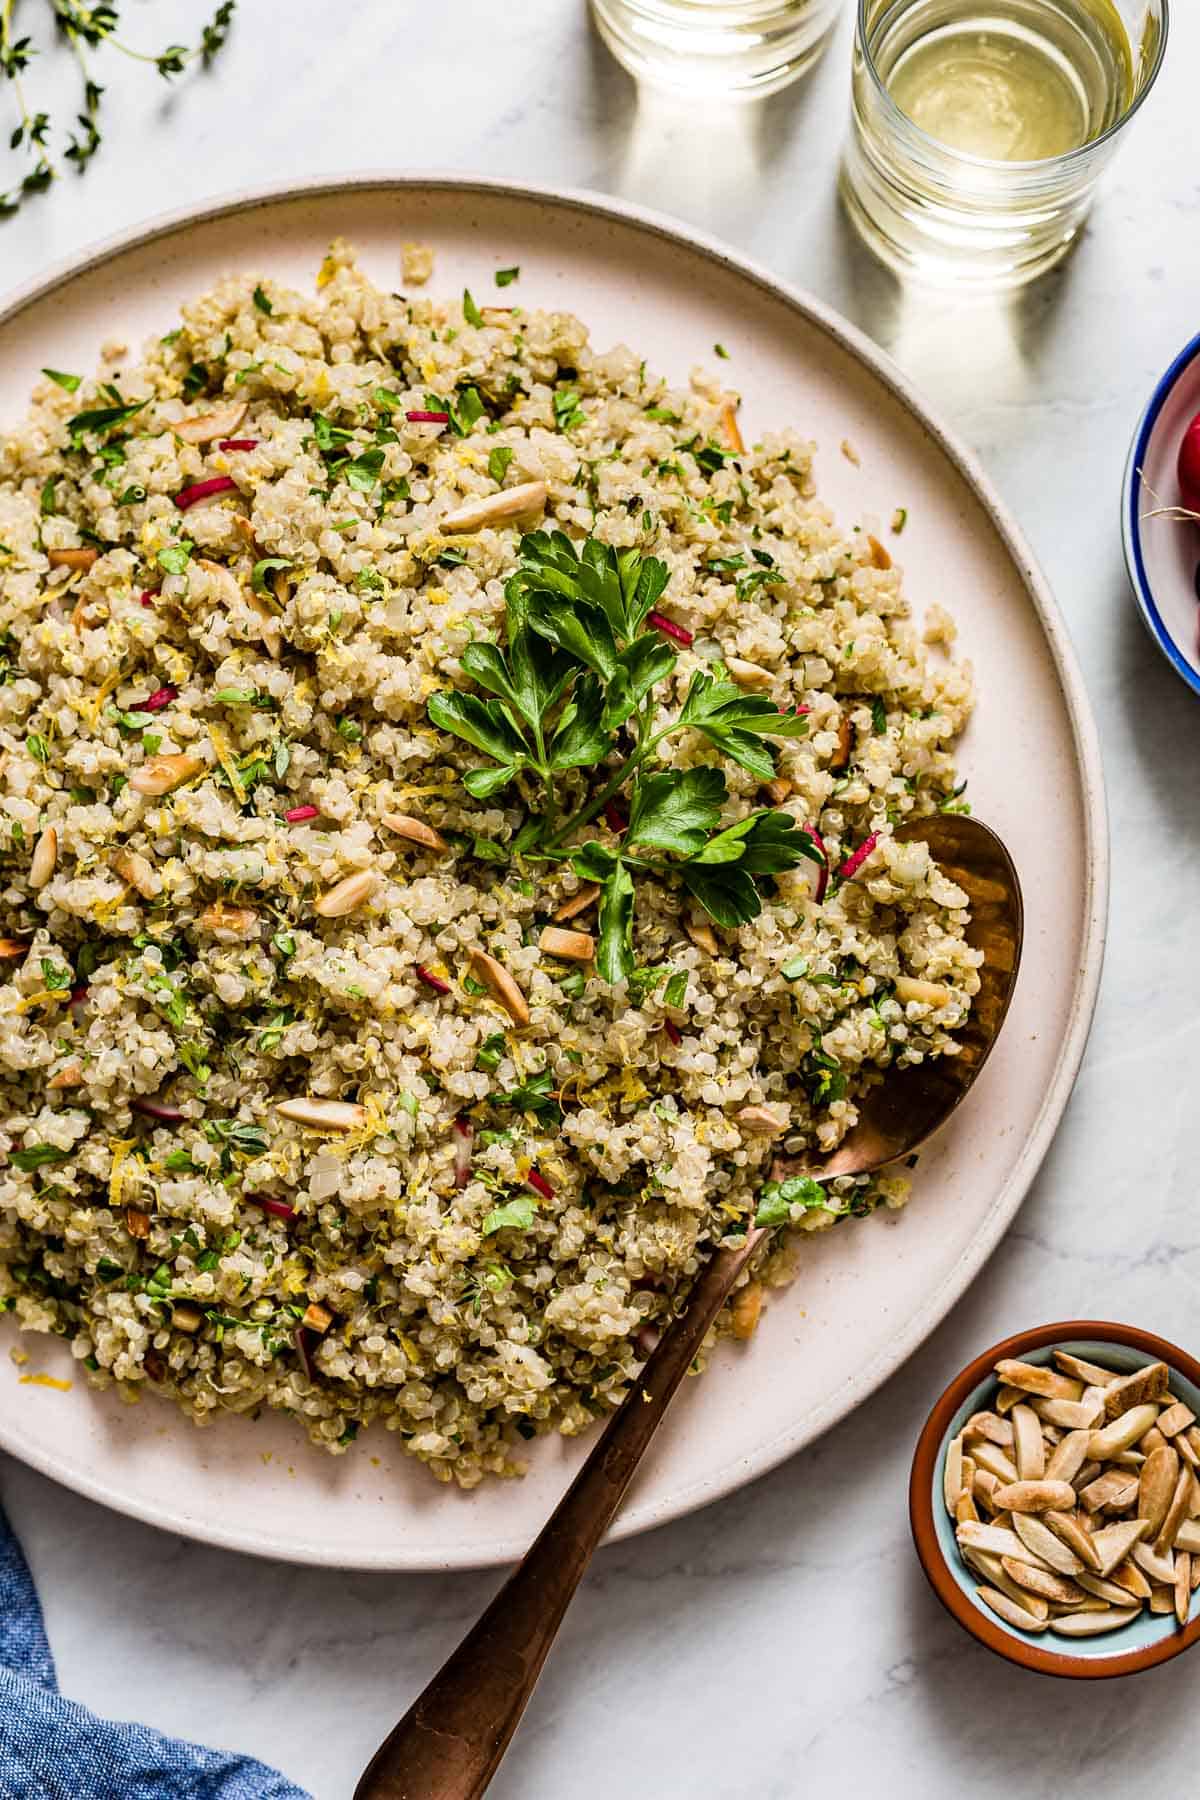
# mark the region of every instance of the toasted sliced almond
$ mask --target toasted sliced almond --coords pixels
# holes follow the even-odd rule
[[[1010,1413],[1013,1406],[1026,1398],[1024,1390],[1002,1382],[998,1389],[993,1404],[998,1414],[1005,1415]]]
[[[762,1284],[756,1281],[752,1281],[735,1293],[731,1306],[732,1335],[739,1340],[748,1340],[757,1328],[763,1302],[764,1292]]]
[[[579,930],[571,930],[556,926],[548,926],[542,930],[539,940],[539,948],[548,955],[564,960],[586,962],[593,960],[595,953],[595,939],[590,933]]]
[[[1074,1517],[1067,1513],[1051,1512],[1042,1516],[1045,1528],[1062,1543],[1068,1552],[1084,1566],[1096,1573],[1100,1573],[1101,1559],[1091,1537]]]
[[[1092,1534],[1092,1542],[1100,1561],[1099,1574],[1105,1577],[1130,1554],[1135,1544],[1148,1535],[1149,1528],[1145,1520],[1135,1519],[1110,1524]]]
[[[1193,1593],[1200,1587],[1200,1557],[1194,1552],[1190,1552],[1191,1564],[1190,1585]]]
[[[198,1331],[203,1322],[203,1315],[200,1309],[187,1302],[177,1302],[173,1305],[171,1322],[176,1328],[190,1334]]]
[[[839,721],[835,751],[828,768],[834,773],[841,773],[848,767],[853,749],[854,737],[852,723],[847,713],[842,713]],[[898,980],[896,986],[898,995],[900,984]]]
[[[1010,1555],[1020,1560],[1026,1560],[1026,1553],[1019,1537],[1012,1531],[998,1525],[967,1522],[957,1527],[956,1534],[959,1543],[971,1549],[988,1552],[998,1556]]]
[[[204,759],[193,755],[169,753],[151,756],[135,769],[129,778],[129,787],[139,793],[150,796],[158,796],[172,791],[199,774],[206,766]]]
[[[333,1322],[334,1314],[320,1302],[310,1302],[301,1318],[301,1326],[319,1334],[325,1333]]]
[[[978,1467],[995,1476],[998,1482],[1005,1486],[1019,1480],[1015,1465],[1007,1455],[995,1445],[985,1440],[980,1440],[972,1444],[972,1453]]]
[[[564,923],[590,908],[600,896],[601,890],[600,885],[593,883],[585,883],[574,893],[561,902],[552,915],[553,919],[559,923]]]
[[[706,919],[694,914],[686,914],[682,922],[686,934],[693,944],[710,955],[717,956],[719,948],[718,941],[711,925]]]
[[[1016,1586],[1049,1601],[1070,1605],[1083,1598],[1081,1588],[1074,1582],[1034,1564],[1005,1556],[1001,1561],[1003,1569]]]
[[[1200,1553],[1200,1522],[1194,1519],[1188,1519],[1181,1524],[1176,1534],[1175,1543],[1176,1548],[1194,1555]]]
[[[1134,1504],[1138,1491],[1137,1477],[1124,1470],[1111,1468],[1078,1491],[1080,1500],[1090,1511],[1095,1512],[1113,1508],[1123,1511]]]
[[[30,862],[28,877],[30,887],[36,890],[41,888],[51,879],[57,863],[58,853],[58,835],[54,826],[48,826],[39,834]]]
[[[1076,1402],[1036,1397],[1032,1402],[1032,1408],[1044,1423],[1069,1430],[1083,1429],[1098,1426],[1103,1416],[1103,1402],[1101,1398],[1089,1399],[1085,1397]]]
[[[894,983],[894,997],[904,1005],[911,1002],[938,1007],[947,1005],[954,998],[954,990],[942,984],[930,982],[907,976],[896,976]]]
[[[773,687],[775,680],[774,674],[768,669],[751,661],[728,654],[724,660],[730,679],[739,687],[747,691],[766,691]]]
[[[867,534],[867,542],[870,552],[872,566],[880,570],[889,570],[893,565],[891,555],[882,543],[873,534]]]
[[[1177,1401],[1167,1407],[1157,1420],[1157,1428],[1164,1438],[1171,1438],[1196,1422],[1196,1415],[1182,1401]]]
[[[59,1091],[75,1088],[83,1084],[84,1078],[82,1065],[78,1059],[70,1059],[47,1082],[47,1089]]]
[[[1159,1556],[1151,1545],[1145,1542],[1139,1542],[1134,1545],[1131,1555],[1134,1562],[1150,1579],[1152,1583],[1173,1586],[1175,1577],[1175,1564],[1173,1551],[1163,1556]]]
[[[1081,1610],[1064,1615],[1055,1622],[1055,1633],[1075,1638],[1093,1636],[1122,1628],[1138,1616],[1140,1607],[1122,1608],[1113,1607],[1095,1611]]]
[[[1191,1557],[1189,1553],[1183,1552],[1176,1555],[1176,1572],[1174,1590],[1174,1607],[1178,1623],[1182,1628],[1187,1622],[1190,1604],[1191,1584]]]
[[[949,1514],[954,1517],[958,1500],[964,1488],[964,1470],[963,1437],[961,1433],[952,1438],[947,1450],[943,1470],[943,1495],[946,1508]]]
[[[981,1586],[976,1590],[978,1598],[1000,1617],[1015,1628],[1032,1633],[1041,1632],[1047,1628],[1046,1620],[1037,1618],[1029,1609],[1018,1604],[997,1589],[989,1586]]]
[[[208,413],[184,419],[171,424],[170,429],[176,437],[189,444],[202,445],[215,440],[234,436],[247,411],[247,401],[232,401]]]
[[[1028,1404],[1019,1403],[1010,1414],[1014,1437],[1014,1457],[1021,1481],[1039,1481],[1045,1474],[1045,1449],[1041,1422]]]
[[[1019,1480],[1001,1487],[995,1495],[996,1503],[1003,1508],[1018,1513],[1042,1513],[1052,1510],[1061,1510],[1073,1504],[1076,1495],[1068,1482],[1043,1480]]]
[[[1138,1448],[1147,1458],[1157,1449],[1164,1447],[1168,1440],[1156,1423],[1138,1442]]]
[[[1194,1477],[1190,1468],[1185,1467],[1181,1470],[1164,1520],[1153,1542],[1156,1555],[1163,1556],[1174,1546],[1179,1530],[1189,1517]],[[1150,1528],[1147,1523],[1146,1531],[1150,1535]]]
[[[1015,1559],[1003,1559],[993,1554],[972,1550],[967,1559],[978,1574],[1015,1604],[1021,1606],[1040,1620],[1047,1619],[1050,1605],[1044,1597],[1018,1585],[1007,1572],[1004,1563]]]
[[[1150,1538],[1156,1536],[1166,1518],[1180,1473],[1180,1460],[1176,1451],[1168,1445],[1149,1454],[1139,1474],[1137,1505],[1137,1515],[1147,1521]]]
[[[545,481],[533,480],[467,503],[445,515],[437,524],[443,534],[474,531],[519,517],[544,507],[547,497]]]
[[[370,897],[378,883],[378,876],[374,870],[360,870],[348,876],[318,898],[313,908],[320,916],[328,918],[344,916],[355,910]]]
[[[991,1412],[982,1411],[971,1415],[963,1429],[964,1442],[969,1442],[980,1439],[984,1439],[1005,1450],[1011,1449],[1014,1442],[1014,1431],[1010,1422]]]
[[[1085,1463],[1090,1435],[1089,1430],[1074,1430],[1067,1433],[1056,1446],[1044,1472],[1049,1479],[1073,1482]]]
[[[429,849],[440,852],[449,849],[448,841],[435,828],[416,818],[400,813],[382,815],[381,824],[400,837]]]
[[[1105,1390],[1105,1416],[1107,1421],[1112,1422],[1132,1408],[1147,1402],[1163,1402],[1167,1400],[1170,1375],[1166,1364],[1159,1361],[1144,1366],[1108,1385]]]
[[[978,1522],[980,1517],[973,1496],[975,1470],[973,1460],[968,1456],[963,1456],[961,1462],[961,1486],[954,1510],[955,1523]]]
[[[494,999],[503,1007],[518,1026],[529,1024],[530,1012],[524,994],[514,979],[498,960],[482,950],[472,949],[469,958],[471,969],[476,979],[486,986]]]
[[[1130,1449],[1118,1452],[1111,1460],[1115,1467],[1139,1472],[1146,1459],[1144,1454],[1140,1450]]]
[[[1151,1590],[1150,1584],[1146,1577],[1130,1557],[1120,1564],[1112,1571],[1107,1579],[1117,1588],[1135,1599],[1144,1600],[1149,1598]]]
[[[1085,1570],[1077,1578],[1079,1585],[1089,1593],[1104,1600],[1109,1604],[1120,1606],[1128,1606],[1131,1598],[1130,1592],[1110,1579],[1099,1576]]]
[[[1175,1596],[1173,1586],[1155,1585],[1152,1590],[1149,1605],[1149,1612],[1154,1615],[1167,1615],[1175,1612]]]
[[[735,454],[743,452],[745,447],[737,421],[735,402],[729,401],[722,406],[719,419],[721,433],[727,448]]]
[[[101,552],[93,547],[54,549],[47,551],[47,560],[51,569],[64,568],[79,572],[85,572],[91,569],[99,558]]]
[[[1184,1460],[1195,1470],[1200,1469],[1200,1452],[1193,1441],[1195,1429],[1194,1427],[1177,1434],[1172,1441],[1180,1456]]]
[[[1053,1353],[1053,1360],[1062,1372],[1079,1380],[1086,1385],[1097,1385],[1103,1388],[1117,1381],[1119,1377],[1116,1372],[1108,1370],[1064,1350],[1056,1349]]]
[[[1005,1359],[996,1364],[996,1374],[1003,1383],[1045,1398],[1078,1401],[1083,1393],[1083,1383],[1056,1373],[1050,1368],[1017,1360]]]
[[[139,853],[123,849],[112,857],[113,868],[120,878],[132,886],[146,899],[155,899],[162,891],[162,880],[147,859]]]
[[[776,777],[764,784],[764,791],[774,806],[779,808],[788,799],[794,790],[794,784],[785,777]]]
[[[1132,1406],[1112,1423],[1092,1433],[1089,1445],[1089,1456],[1098,1461],[1111,1460],[1128,1449],[1155,1423],[1159,1409],[1155,1404],[1145,1403]]]
[[[990,1513],[995,1513],[998,1509],[991,1503],[995,1492],[1001,1484],[993,1474],[977,1467],[975,1473],[971,1491],[976,1503]]]
[[[741,1108],[735,1115],[735,1119],[743,1130],[758,1135],[781,1135],[789,1129],[790,1119],[781,1111],[758,1105],[751,1105]]]
[[[243,941],[253,935],[258,923],[258,915],[253,909],[234,905],[225,901],[218,900],[205,907],[198,917],[198,924],[202,929],[216,933],[223,933]]]
[[[349,1131],[361,1128],[367,1121],[366,1108],[359,1104],[318,1097],[303,1096],[277,1103],[275,1109],[283,1117],[316,1130],[327,1131]]]
[[[149,1234],[151,1223],[150,1215],[144,1211],[134,1206],[126,1206],[124,1210],[124,1216],[126,1228],[130,1236],[139,1239],[146,1239]]]
[[[0,937],[0,961],[10,961],[23,960],[30,950],[32,940],[26,940],[14,938]]]

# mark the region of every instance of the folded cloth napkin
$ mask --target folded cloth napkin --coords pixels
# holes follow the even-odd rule
[[[311,1800],[278,1772],[248,1758],[206,1749],[140,1725],[106,1721],[61,1696],[37,1596],[26,1561],[4,1515],[0,1509],[0,1800]]]

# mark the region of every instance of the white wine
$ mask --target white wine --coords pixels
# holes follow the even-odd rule
[[[1161,66],[1167,30],[1166,0],[861,0],[852,74],[852,126],[839,176],[842,198],[853,222],[875,254],[899,273],[980,293],[1015,287],[1054,266],[1076,241],[1119,135],[1145,98]]]
[[[597,29],[618,61],[637,78],[677,92],[721,98],[757,98],[775,92],[807,70],[823,52],[842,0],[590,0]]]
[[[1030,161],[1063,155],[1102,135],[1129,108],[1134,84],[1133,55],[1125,25],[1110,0],[998,0],[993,4],[930,0],[905,10],[894,31],[883,30],[874,52],[879,77],[898,106],[927,134],[955,150],[997,161]]]

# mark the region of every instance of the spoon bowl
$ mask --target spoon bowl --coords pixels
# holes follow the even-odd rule
[[[474,1800],[485,1792],[525,1709],[567,1607],[669,1405],[725,1301],[770,1231],[750,1225],[741,1244],[717,1250],[698,1275],[684,1311],[669,1324],[623,1404],[610,1418],[583,1467],[520,1564],[476,1624],[377,1751],[355,1790],[355,1800]],[[902,842],[925,841],[942,870],[967,893],[972,915],[966,940],[982,953],[980,988],[967,1023],[957,1031],[961,1053],[886,1072],[858,1103],[858,1119],[836,1151],[824,1159],[804,1158],[776,1165],[781,1173],[805,1172],[819,1179],[867,1173],[918,1149],[955,1111],[979,1074],[1003,1023],[1020,963],[1024,915],[1019,880],[1009,854],[994,831],[969,816],[939,814],[903,825],[895,834]]]

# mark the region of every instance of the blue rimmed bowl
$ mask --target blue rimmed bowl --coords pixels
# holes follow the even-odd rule
[[[1139,422],[1127,461],[1122,500],[1122,535],[1128,573],[1143,621],[1166,659],[1193,691],[1200,695],[1200,526],[1159,513],[1159,508],[1174,508],[1180,503],[1176,467],[1179,446],[1189,422],[1200,412],[1200,338],[1198,334],[1177,356],[1160,381]]]
[[[910,1518],[918,1556],[935,1593],[956,1620],[989,1649],[1020,1666],[1060,1677],[1091,1679],[1137,1673],[1176,1656],[1200,1639],[1200,1589],[1192,1595],[1188,1621],[1181,1629],[1173,1615],[1142,1613],[1122,1629],[1093,1638],[1055,1640],[1052,1633],[1025,1633],[987,1610],[975,1595],[976,1579],[958,1555],[954,1529],[943,1500],[943,1473],[948,1445],[973,1413],[991,1407],[998,1385],[993,1366],[1003,1358],[1046,1364],[1057,1347],[1126,1373],[1161,1359],[1170,1368],[1172,1389],[1200,1418],[1200,1363],[1170,1342],[1131,1326],[1099,1321],[1067,1321],[1028,1330],[987,1349],[951,1382],[933,1409],[918,1441],[910,1483]]]

